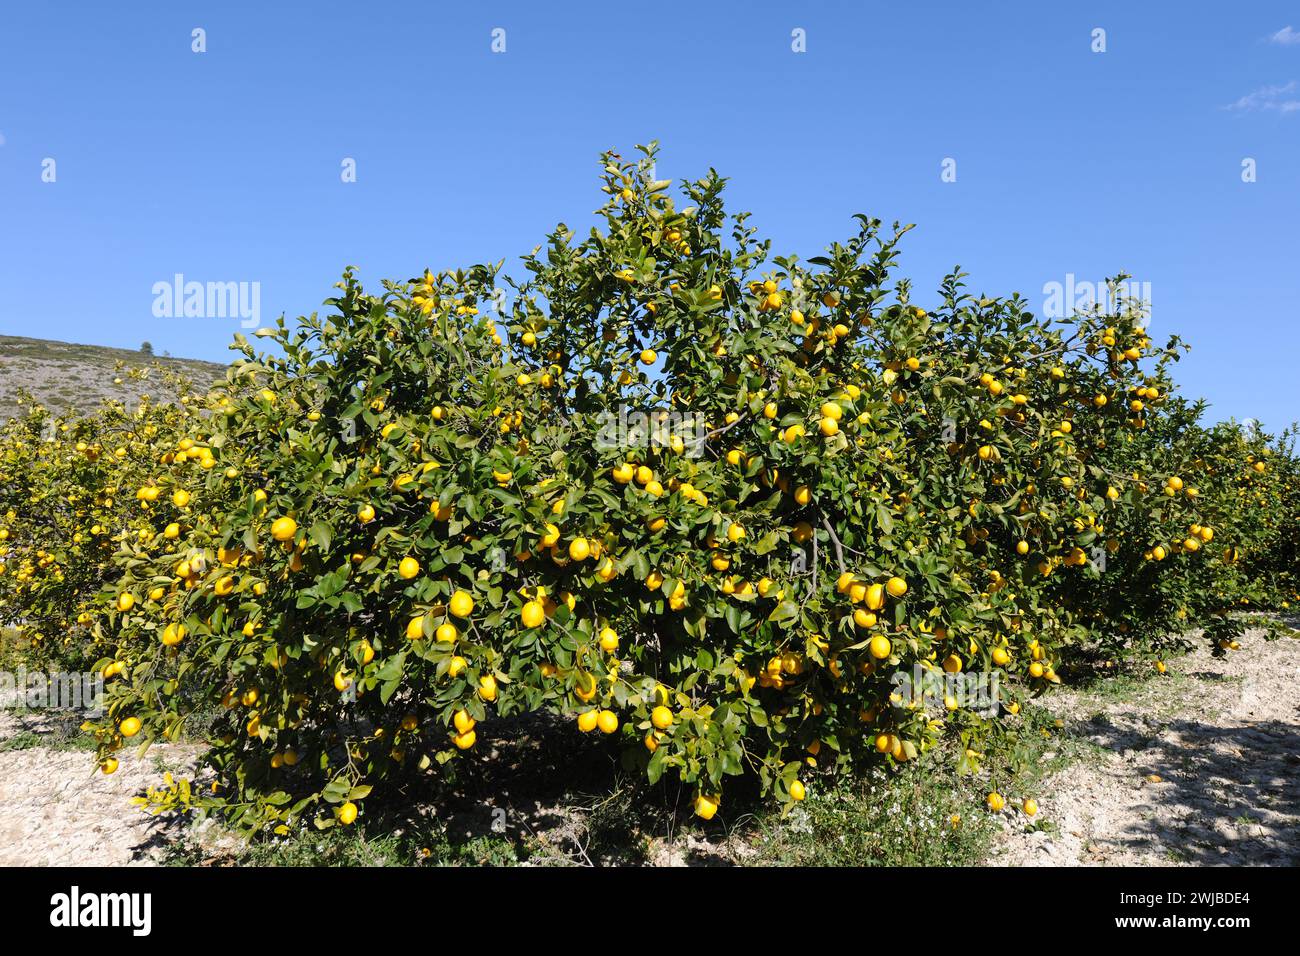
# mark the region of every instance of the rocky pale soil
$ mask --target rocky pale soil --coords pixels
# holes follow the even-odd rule
[[[68,744],[76,725],[61,716],[38,712],[14,713],[0,710],[0,866],[24,865],[95,866],[145,864],[158,861],[167,838],[165,824],[131,804],[131,798],[158,783],[164,771],[181,771],[198,750],[194,747],[155,746],[143,758],[124,751],[117,772],[109,777],[97,771],[91,750]]]
[[[1127,687],[1101,685],[1090,691],[1067,691],[1053,698],[1050,705],[1093,752],[1050,779],[1039,800],[1042,829],[1025,828],[1022,818],[1009,825],[990,862],[1005,865],[1300,865],[1300,640],[1285,637],[1268,643],[1254,632],[1226,659],[1215,659],[1204,649],[1171,662],[1166,677]]]

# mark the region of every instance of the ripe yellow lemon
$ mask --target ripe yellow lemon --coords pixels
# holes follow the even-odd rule
[[[599,718],[599,711],[591,710],[582,713],[578,715],[577,722],[579,730],[585,733],[590,732],[596,729]]]
[[[287,517],[282,517],[275,520],[272,525],[271,532],[274,540],[282,542],[293,539],[296,533],[297,527],[297,523],[293,518]]]
[[[806,795],[806,789],[804,785],[801,781],[795,780],[790,784],[789,793],[792,800],[797,801],[802,801]]]
[[[453,735],[453,742],[456,747],[461,750],[466,750],[474,746],[476,742],[476,730],[472,729]]]
[[[577,538],[570,543],[568,548],[568,552],[571,559],[575,561],[582,561],[587,559],[591,553],[591,546],[585,538]]]
[[[872,656],[880,661],[886,659],[891,655],[892,647],[890,640],[886,637],[878,634],[872,638],[869,645],[869,649]]]
[[[895,576],[890,578],[886,583],[885,587],[890,596],[896,598],[900,598],[906,594],[908,587],[906,581],[900,577]]]
[[[128,738],[133,737],[138,734],[142,727],[141,721],[135,717],[128,717],[120,722],[118,729],[122,736]]]
[[[344,825],[350,825],[356,820],[358,813],[358,808],[353,802],[347,801],[337,810],[337,818],[340,823]]]
[[[1005,799],[996,790],[988,794],[986,801],[989,809],[994,812],[1000,812],[1005,806]]]
[[[607,710],[603,710],[598,713],[597,725],[602,733],[609,734],[613,733],[617,730],[619,723],[617,716],[611,711]]]
[[[484,700],[490,702],[495,700],[498,692],[496,680],[492,674],[480,676],[479,683],[478,694]]]
[[[575,695],[581,700],[585,702],[589,702],[595,697],[597,690],[597,683],[594,677],[589,674],[581,674],[574,690]]]
[[[654,727],[659,730],[666,730],[672,725],[674,718],[671,710],[665,706],[661,705],[655,707],[652,711],[651,716],[651,720]]]
[[[435,629],[435,638],[437,642],[444,643],[455,643],[459,636],[457,628],[450,622],[444,622]]]
[[[693,803],[693,807],[695,814],[704,820],[711,820],[716,813],[720,802],[720,798],[713,796],[708,796],[700,794],[695,797]]]
[[[539,601],[533,600],[525,603],[521,609],[521,621],[526,628],[535,628],[542,624],[545,620],[545,610],[543,604]]]
[[[420,573],[420,566],[418,561],[414,557],[406,556],[400,562],[398,568],[398,573],[401,578],[410,580]]]
[[[471,595],[462,590],[457,590],[452,594],[449,604],[450,613],[461,618],[466,618],[472,613],[474,606],[474,601]]]
[[[612,653],[617,650],[619,643],[619,637],[616,631],[607,626],[600,631],[599,638],[599,642],[602,649],[608,653]]]
[[[883,608],[885,588],[880,584],[872,584],[867,589],[865,597],[867,608],[872,611],[877,611]]]
[[[872,627],[877,623],[877,616],[872,612],[859,608],[854,611],[853,619],[856,625],[865,629]]]
[[[375,509],[370,504],[364,504],[358,509],[357,516],[359,522],[363,524],[367,523],[373,520],[375,516]]]
[[[1023,812],[1028,816],[1034,816],[1038,811],[1038,804],[1033,798],[1026,798],[1022,805]]]

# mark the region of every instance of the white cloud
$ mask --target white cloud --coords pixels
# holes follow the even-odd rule
[[[1281,45],[1293,45],[1300,44],[1300,31],[1293,30],[1292,26],[1288,25],[1269,37],[1269,42]]]
[[[1266,86],[1244,96],[1224,108],[1230,110],[1247,112],[1262,111],[1278,111],[1284,113],[1289,113],[1300,110],[1300,96],[1294,96],[1300,87],[1294,80],[1282,85]]]

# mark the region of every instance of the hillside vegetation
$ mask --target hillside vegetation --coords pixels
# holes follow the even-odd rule
[[[160,399],[170,392],[160,384],[151,384],[157,379],[153,367],[177,372],[191,379],[200,387],[224,377],[225,366],[200,360],[152,356],[140,351],[14,336],[0,336],[0,418],[16,414],[19,391],[24,389],[54,412],[90,411],[106,400],[129,402],[147,392]],[[150,369],[144,377],[128,375],[128,369]]]

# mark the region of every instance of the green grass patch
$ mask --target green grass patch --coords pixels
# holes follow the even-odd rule
[[[965,866],[977,864],[985,855],[997,830],[996,822],[981,809],[982,795],[970,781],[959,781],[931,766],[913,764],[894,774],[880,770],[862,779],[815,786],[806,800],[783,818],[769,819],[760,827],[754,844],[760,851],[750,862],[756,865],[841,866]]]
[[[40,731],[22,730],[15,734],[0,741],[0,753],[38,748],[60,751],[93,751],[96,745],[93,737],[79,730],[77,726],[65,726],[61,724],[53,728],[44,728]]]
[[[378,827],[362,824],[317,831],[309,825],[288,835],[237,844],[237,848],[217,851],[202,850],[191,837],[182,838],[168,847],[164,859],[166,865],[186,866],[345,867],[496,866],[514,865],[529,859],[531,849],[504,836],[480,836],[462,840],[454,840],[438,825],[390,830],[380,821]]]

